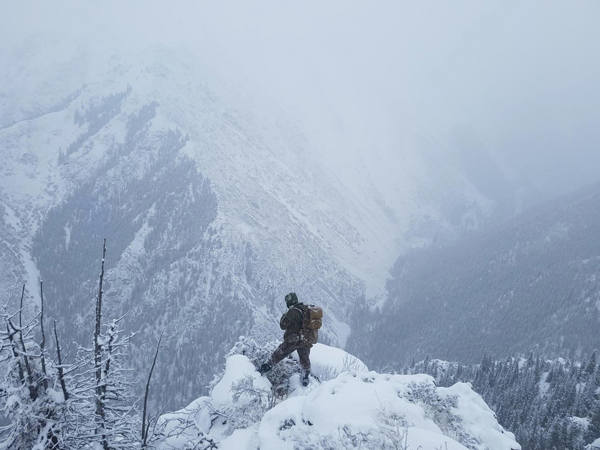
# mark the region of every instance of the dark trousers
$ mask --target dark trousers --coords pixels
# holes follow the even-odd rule
[[[310,361],[310,350],[311,346],[303,342],[288,342],[284,341],[273,353],[271,357],[271,363],[276,364],[284,358],[289,355],[294,351],[298,352],[299,359],[301,367],[306,371],[310,371],[311,366]]]

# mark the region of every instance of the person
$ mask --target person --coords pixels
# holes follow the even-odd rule
[[[298,297],[294,292],[290,292],[285,296],[285,300],[288,310],[282,316],[280,320],[280,328],[285,331],[284,336],[284,340],[273,353],[268,361],[260,367],[259,372],[263,374],[271,370],[274,365],[293,352],[297,351],[302,369],[302,383],[304,387],[308,385],[311,367],[310,358],[310,348],[318,341],[318,330],[305,327],[305,317],[309,317],[308,306],[298,301]]]

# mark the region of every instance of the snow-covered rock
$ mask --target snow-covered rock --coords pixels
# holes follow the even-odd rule
[[[157,429],[163,435],[156,444],[160,449],[195,448],[200,444],[217,443],[221,449],[331,449],[340,448],[465,449],[484,449],[499,450],[520,449],[512,434],[499,426],[494,414],[478,394],[473,391],[469,384],[459,383],[448,388],[437,388],[432,377],[425,375],[401,375],[381,374],[368,370],[361,361],[339,349],[319,344],[312,353],[315,371],[330,375],[328,379],[313,380],[307,388],[300,386],[298,375],[293,375],[288,394],[282,398],[272,395],[270,381],[259,375],[251,361],[245,355],[231,355],[227,360],[225,371],[208,396],[199,398],[182,410],[161,416]]]

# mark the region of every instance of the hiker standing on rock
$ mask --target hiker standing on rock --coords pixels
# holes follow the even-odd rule
[[[263,374],[271,370],[273,366],[289,355],[294,351],[298,352],[300,364],[303,370],[302,377],[302,383],[304,387],[308,385],[311,366],[310,359],[310,348],[317,342],[318,336],[318,330],[322,324],[322,308],[312,305],[306,305],[299,302],[296,294],[292,292],[285,296],[285,302],[289,310],[283,314],[280,320],[280,328],[285,331],[284,336],[284,341],[273,353],[270,359],[260,367],[259,372]]]

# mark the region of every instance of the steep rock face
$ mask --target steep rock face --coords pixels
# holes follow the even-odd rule
[[[428,356],[468,362],[478,361],[485,353],[500,357],[533,350],[558,356],[580,351],[591,352],[600,345],[600,336],[597,332],[600,315],[600,240],[600,186],[596,185],[526,213],[485,233],[476,235],[445,248],[420,250],[397,261],[388,287],[389,299],[379,312],[361,314],[349,344],[357,353],[366,355],[370,364],[397,367],[412,357],[418,360]],[[372,342],[381,340],[393,344],[374,347]]]
[[[406,448],[491,449],[498,450],[521,449],[512,434],[501,427],[483,400],[467,384],[459,383],[448,388],[437,388],[432,378],[426,375],[398,375],[380,374],[368,370],[364,364],[351,355],[340,356],[341,350],[319,344],[312,351],[314,371],[322,378],[320,382],[313,380],[307,388],[300,386],[298,374],[292,375],[289,392],[282,397],[273,396],[270,381],[257,373],[254,365],[245,355],[235,354],[228,357],[224,373],[212,388],[209,396],[199,398],[182,410],[164,415],[159,419],[155,437],[158,449],[193,448],[213,442],[226,449],[284,449],[304,448],[325,449],[348,448]]]
[[[172,405],[203,389],[222,360],[223,353],[240,334],[278,337],[277,317],[283,310],[282,295],[294,289],[302,299],[323,305],[326,320],[320,338],[343,346],[349,333],[349,309],[365,300],[367,287],[380,285],[397,252],[415,242],[429,241],[438,229],[457,230],[489,215],[494,201],[484,198],[455,167],[442,170],[457,193],[451,215],[438,208],[450,190],[442,195],[417,185],[431,186],[433,178],[417,152],[404,160],[401,172],[389,166],[383,185],[357,178],[344,182],[326,165],[321,165],[300,131],[283,120],[263,121],[249,113],[249,107],[216,83],[213,90],[204,83],[205,69],[170,51],[154,50],[134,55],[89,57],[85,51],[62,57],[58,66],[47,58],[48,43],[33,42],[19,54],[20,68],[29,75],[19,80],[15,66],[8,72],[0,129],[2,153],[0,212],[1,291],[16,299],[21,281],[27,282],[32,307],[37,307],[37,281],[44,277],[49,315],[63,323],[66,346],[75,340],[86,346],[91,338],[90,320],[96,291],[102,238],[107,237],[106,318],[127,313],[127,329],[137,332],[130,358],[140,378],[157,333],[166,329],[164,365],[158,367],[157,377],[165,387],[161,394],[166,405]]]

